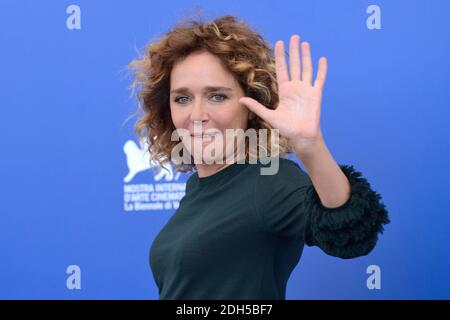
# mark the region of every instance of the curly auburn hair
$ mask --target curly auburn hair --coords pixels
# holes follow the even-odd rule
[[[243,21],[238,22],[235,16],[225,15],[209,22],[193,19],[178,23],[157,41],[147,44],[144,54],[140,57],[131,61],[128,66],[134,73],[134,77],[131,87],[133,94],[138,86],[140,86],[137,96],[138,104],[138,111],[142,110],[143,114],[134,127],[135,133],[141,141],[145,138],[150,156],[150,160],[162,165],[171,160],[171,151],[178,141],[171,141],[172,132],[176,129],[171,119],[169,98],[170,82],[170,73],[175,63],[182,60],[194,51],[205,50],[217,56],[227,70],[231,72],[241,86],[246,96],[253,98],[270,109],[275,109],[278,103],[278,86],[276,76],[273,48],[268,45],[261,35],[254,31]],[[275,141],[270,133],[274,128],[253,112],[253,118],[249,119],[248,129],[255,129],[257,135],[258,149],[262,148],[272,155],[282,155],[292,151],[286,139],[280,135]],[[176,164],[176,170],[183,172],[189,172],[196,168],[194,163],[189,164]],[[267,144],[267,148],[260,145],[260,128],[268,134],[263,141]],[[246,143],[245,160],[249,160],[249,147]]]

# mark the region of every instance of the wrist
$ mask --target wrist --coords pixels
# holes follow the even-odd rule
[[[290,139],[289,143],[292,149],[301,160],[303,159],[312,158],[317,155],[322,153],[326,149],[326,145],[321,132],[316,138],[306,139]]]

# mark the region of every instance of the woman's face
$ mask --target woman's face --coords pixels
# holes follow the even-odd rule
[[[239,98],[243,97],[244,93],[240,85],[229,71],[223,67],[218,57],[206,51],[198,51],[190,54],[183,60],[176,63],[171,71],[170,80],[170,107],[172,120],[176,129],[184,129],[190,133],[190,143],[184,145],[191,155],[197,152],[196,146],[202,146],[203,154],[197,153],[197,156],[201,156],[202,162],[212,158],[216,161],[225,161],[230,154],[229,146],[234,145],[226,140],[226,129],[241,129],[246,130],[250,111],[243,105],[239,103]],[[222,156],[218,157],[214,152],[205,152],[206,148],[214,150],[214,138],[223,138],[223,145]],[[194,133],[210,132],[217,129],[222,135],[207,137],[194,137]],[[213,145],[208,147],[212,142]]]

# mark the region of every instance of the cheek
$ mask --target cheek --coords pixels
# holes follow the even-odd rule
[[[242,128],[247,122],[248,113],[246,109],[241,109],[246,107],[238,105],[237,107],[233,106],[227,106],[230,108],[223,108],[223,110],[219,111],[214,114],[214,123],[215,123],[222,128]]]
[[[183,128],[187,126],[188,124],[187,122],[189,118],[189,116],[184,110],[177,108],[171,108],[171,118],[173,123],[176,128]]]

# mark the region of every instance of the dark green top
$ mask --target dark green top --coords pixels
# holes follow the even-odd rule
[[[366,255],[376,246],[378,234],[383,232],[383,225],[390,222],[384,204],[380,203],[381,196],[372,190],[369,183],[351,166],[339,165],[351,183],[351,195],[347,202],[336,208],[327,208],[322,205],[309,176],[297,163],[286,158],[279,158],[279,169],[275,175],[262,175],[260,168],[274,166],[260,162],[253,164],[232,164],[210,176],[199,178],[197,172],[191,175],[186,184],[186,193],[180,202],[179,207],[153,241],[150,252],[150,264],[155,281],[159,289],[160,299],[285,299],[286,284],[293,269],[299,262],[304,246],[318,246],[327,254],[346,259]]]

